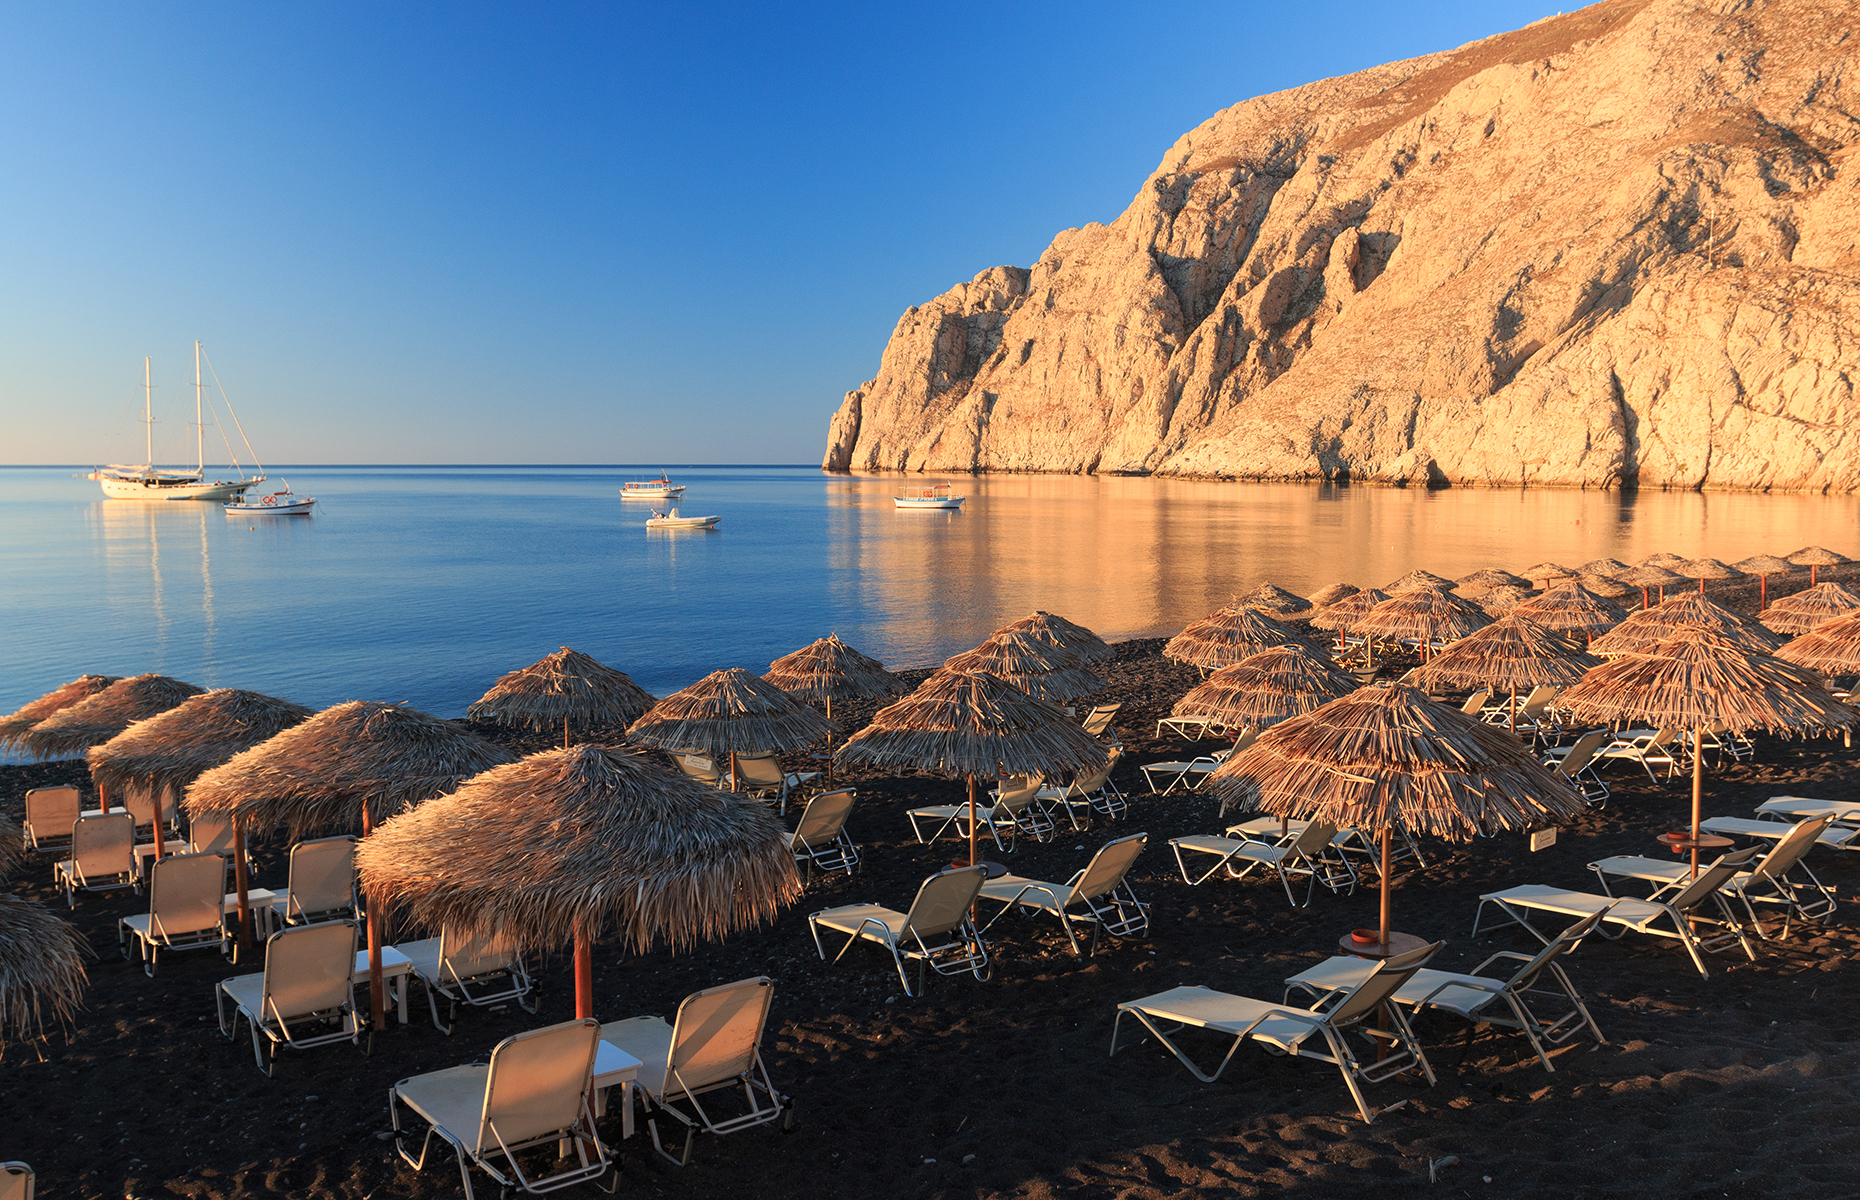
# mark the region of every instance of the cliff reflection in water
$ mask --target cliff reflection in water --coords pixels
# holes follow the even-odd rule
[[[1814,542],[1852,553],[1856,505],[1851,498],[1788,494],[1458,489],[1436,491],[1322,484],[1242,484],[1150,478],[1016,475],[947,478],[968,501],[961,513],[897,511],[890,498],[899,485],[945,481],[934,477],[862,475],[829,479],[829,562],[835,607],[860,612],[868,650],[898,665],[929,665],[1035,608],[1057,612],[1113,638],[1170,634],[1264,580],[1305,595],[1336,581],[1377,587],[1418,566],[1454,578],[1484,567],[1523,568],[1548,560],[1574,567],[1602,556],[1635,562],[1657,551],[1734,561],[1760,552],[1784,554]]]

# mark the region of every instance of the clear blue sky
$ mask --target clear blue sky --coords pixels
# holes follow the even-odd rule
[[[192,339],[201,338],[264,457],[283,462],[816,462],[841,393],[870,377],[899,313],[996,263],[1030,264],[1058,229],[1115,218],[1179,134],[1233,102],[1323,77],[1461,44],[1549,15],[1551,9],[1501,0],[1461,3],[1210,4],[817,5],[9,3],[0,21],[0,463],[84,463],[126,453],[140,431],[127,417],[145,353],[155,358],[158,443],[185,444]]]

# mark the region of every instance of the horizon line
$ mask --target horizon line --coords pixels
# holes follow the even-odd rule
[[[334,463],[319,462],[275,463],[273,468],[260,468],[266,470],[290,468],[455,468],[459,467],[498,468],[652,469],[781,468],[805,468],[825,470],[815,463],[498,463],[462,462],[430,463],[369,462]],[[98,463],[67,463],[25,464],[0,463],[0,469],[61,469],[84,470],[96,469]],[[171,464],[153,464],[159,468]]]

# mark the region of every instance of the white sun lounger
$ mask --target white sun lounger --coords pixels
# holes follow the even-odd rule
[[[350,836],[335,836],[297,843],[290,848],[287,890],[274,898],[272,905],[287,926],[338,918],[360,918],[355,892],[354,849],[357,838]]]
[[[1604,741],[1612,736],[1609,730],[1601,729],[1585,734],[1570,746],[1553,748],[1546,752],[1542,761],[1543,765],[1551,767],[1593,806],[1603,805],[1611,794],[1608,786],[1595,769],[1595,759]]]
[[[127,887],[140,889],[134,853],[134,817],[125,810],[115,810],[110,813],[81,817],[72,823],[70,848],[71,857],[54,864],[54,881],[64,889],[69,907],[75,907],[76,891],[101,891]]]
[[[83,809],[81,794],[75,786],[61,786],[29,789],[25,794],[25,819],[22,831],[26,845],[37,852],[69,847],[75,822],[80,819]]]
[[[1282,844],[1303,832],[1311,822],[1306,820],[1261,816],[1227,826],[1226,836],[1248,841]],[[1332,838],[1331,846],[1338,854],[1362,862],[1356,873],[1359,882],[1365,872],[1380,873],[1380,848],[1375,838],[1367,831],[1355,828],[1340,828]],[[1427,865],[1419,846],[1406,829],[1396,829],[1392,840],[1390,856],[1391,866],[1412,859],[1418,868],[1425,869]]]
[[[1091,925],[1090,949],[1083,954],[1094,954],[1100,932],[1119,938],[1142,935],[1148,929],[1148,905],[1139,900],[1127,880],[1128,871],[1148,840],[1144,832],[1115,839],[1099,849],[1087,866],[1060,885],[1009,874],[986,882],[980,890],[980,899],[998,903],[1002,907],[980,931],[984,934],[1008,912],[1020,908],[1053,914],[1059,921],[1075,957],[1081,955],[1076,925]]]
[[[587,1100],[601,1027],[591,1017],[516,1034],[495,1046],[488,1062],[450,1068],[400,1080],[389,1089],[389,1109],[396,1148],[403,1160],[420,1172],[435,1135],[454,1147],[466,1200],[474,1200],[470,1166],[475,1163],[498,1183],[506,1195],[514,1188],[535,1195],[601,1177],[609,1165]],[[534,1177],[525,1173],[517,1158],[518,1151],[551,1143],[573,1147],[573,1161],[551,1175]],[[429,1124],[417,1159],[408,1153],[402,1136],[401,1109],[403,1105]]]
[[[521,956],[509,940],[501,937],[475,937],[445,926],[440,937],[396,944],[392,947],[409,960],[411,974],[425,986],[432,1022],[443,1033],[451,1035],[460,1003],[482,1008],[513,1001],[527,1012],[536,1013],[539,1004],[531,998],[534,986]],[[441,1023],[436,1000],[442,995],[449,1001],[448,1021]]]
[[[1742,837],[1774,841],[1786,837],[1792,826],[1779,821],[1729,817],[1712,817],[1700,822],[1700,830],[1725,836]],[[1817,835],[1815,844],[1834,849],[1847,850],[1860,849],[1860,828],[1830,824]]]
[[[1594,758],[1597,764],[1607,761],[1631,761],[1641,766],[1650,780],[1658,780],[1653,770],[1654,765],[1666,766],[1669,777],[1680,773],[1680,764],[1669,745],[1678,733],[1675,729],[1666,728],[1658,730],[1627,730],[1595,752]]]
[[[1217,717],[1191,714],[1166,717],[1157,721],[1155,737],[1160,739],[1166,730],[1175,735],[1190,740],[1200,740],[1223,735],[1226,728]]]
[[[655,1016],[639,1017],[602,1025],[601,1039],[639,1060],[641,1065],[635,1081],[651,1113],[654,1108],[684,1125],[685,1141],[681,1154],[673,1155],[663,1145],[656,1114],[648,1119],[655,1150],[681,1168],[689,1162],[694,1138],[700,1130],[719,1136],[793,1117],[787,1098],[775,1090],[759,1052],[772,996],[771,980],[762,976],[697,992],[682,1001],[672,1023]],[[726,1117],[707,1108],[700,1097],[741,1087],[746,1111]],[[674,1105],[689,1104],[691,1116]]]
[[[836,963],[855,942],[863,940],[883,946],[891,955],[907,997],[921,993],[925,964],[942,976],[968,971],[978,979],[985,978],[989,959],[986,945],[973,924],[970,913],[986,874],[984,866],[948,869],[926,879],[907,914],[872,904],[847,905],[815,912],[809,916],[810,930],[821,958],[826,958],[820,934],[822,928],[847,935],[847,941],[833,958]],[[918,991],[912,991],[904,965],[914,959],[918,964]]]
[[[854,789],[847,788],[820,793],[810,799],[802,812],[796,829],[790,837],[790,849],[797,863],[805,864],[810,874],[816,868],[826,872],[841,871],[852,874],[860,862],[859,850],[845,828],[856,794]]]
[[[359,1045],[361,1026],[353,995],[356,960],[355,925],[347,920],[289,927],[267,938],[264,972],[223,980],[214,993],[220,1030],[232,1039],[242,1018],[250,1024],[255,1062],[268,1077],[273,1073],[264,1053],[267,1042],[274,1062],[279,1043],[300,1050],[345,1039]],[[337,1024],[336,1032],[313,1032],[328,1023]],[[235,1006],[229,1022],[226,1010],[227,1000]]]
[[[1049,840],[1056,828],[1056,822],[1041,800],[1042,786],[1040,778],[1006,779],[992,797],[992,803],[977,802],[974,814],[981,830],[986,831],[1003,854],[1011,852],[1020,833],[1027,833],[1038,842]],[[969,831],[970,806],[965,803],[926,806],[906,811],[914,834],[920,843],[932,843],[952,828],[958,838],[967,839]],[[925,838],[921,822],[939,822],[933,832]],[[1001,839],[1004,832],[1009,840],[1005,845]]]
[[[1860,802],[1827,800],[1789,796],[1775,796],[1758,805],[1755,811],[1760,819],[1769,819],[1791,823],[1804,818],[1825,815],[1832,816],[1836,825],[1860,825]]]
[[[0,1200],[35,1200],[36,1177],[32,1168],[23,1161],[0,1162]]]
[[[1079,777],[1065,787],[1044,787],[1036,794],[1041,804],[1054,803],[1063,806],[1075,831],[1083,828],[1079,816],[1080,809],[1089,814],[1094,812],[1113,821],[1128,811],[1128,802],[1111,777],[1122,756],[1122,748],[1112,748],[1105,766]]]
[[[224,954],[228,942],[223,913],[225,862],[218,854],[186,854],[169,856],[154,863],[149,876],[150,912],[125,916],[118,923],[119,949],[126,960],[129,956],[129,938],[133,934],[146,976],[154,977],[160,949],[182,950],[216,945]]]
[[[1377,1082],[1418,1067],[1431,1085],[1435,1077],[1398,1004],[1384,1004],[1440,946],[1438,942],[1374,965],[1362,982],[1309,1008],[1270,1003],[1220,992],[1201,986],[1185,986],[1118,1005],[1110,1054],[1117,1053],[1119,1028],[1125,1015],[1133,1016],[1202,1082],[1216,1081],[1244,1041],[1258,1041],[1270,1051],[1333,1063],[1339,1070],[1366,1123],[1375,1119],[1360,1086],[1364,1082]],[[1170,1037],[1190,1027],[1233,1038],[1226,1054],[1211,1072],[1201,1069]],[[1389,1048],[1384,1059],[1359,1059],[1349,1035],[1360,1034]],[[1387,1028],[1377,1027],[1378,1010],[1388,1015]]]
[[[1223,871],[1231,878],[1243,878],[1255,868],[1263,865],[1275,871],[1293,907],[1307,907],[1319,881],[1332,891],[1353,892],[1357,880],[1354,869],[1342,854],[1332,854],[1331,843],[1338,831],[1333,824],[1313,821],[1284,844],[1209,835],[1191,835],[1169,841],[1185,881],[1196,886]],[[1215,861],[1199,875],[1190,870],[1184,853],[1205,855]],[[1301,904],[1292,891],[1291,876],[1307,876],[1307,895]]]
[[[1765,940],[1775,940],[1761,925],[1754,904],[1759,903],[1783,905],[1783,928],[1775,937],[1786,937],[1793,918],[1816,924],[1826,923],[1836,912],[1834,888],[1822,885],[1805,864],[1804,857],[1833,819],[1825,815],[1778,827],[1786,831],[1769,852],[1746,873],[1735,875],[1724,883],[1724,893],[1741,899],[1753,929]],[[1611,894],[1610,879],[1632,879],[1653,884],[1652,899],[1684,886],[1690,879],[1690,864],[1686,859],[1666,860],[1636,856],[1614,856],[1588,864],[1597,873],[1604,891]],[[1806,878],[1793,878],[1798,871]]]

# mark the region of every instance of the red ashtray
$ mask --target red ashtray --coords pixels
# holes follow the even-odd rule
[[[1664,835],[1667,839],[1677,841],[1687,841],[1691,840],[1691,832],[1688,828],[1683,830],[1671,831]]]
[[[1349,935],[1352,942],[1365,946],[1378,944],[1380,940],[1379,930],[1358,929],[1351,931]]]

